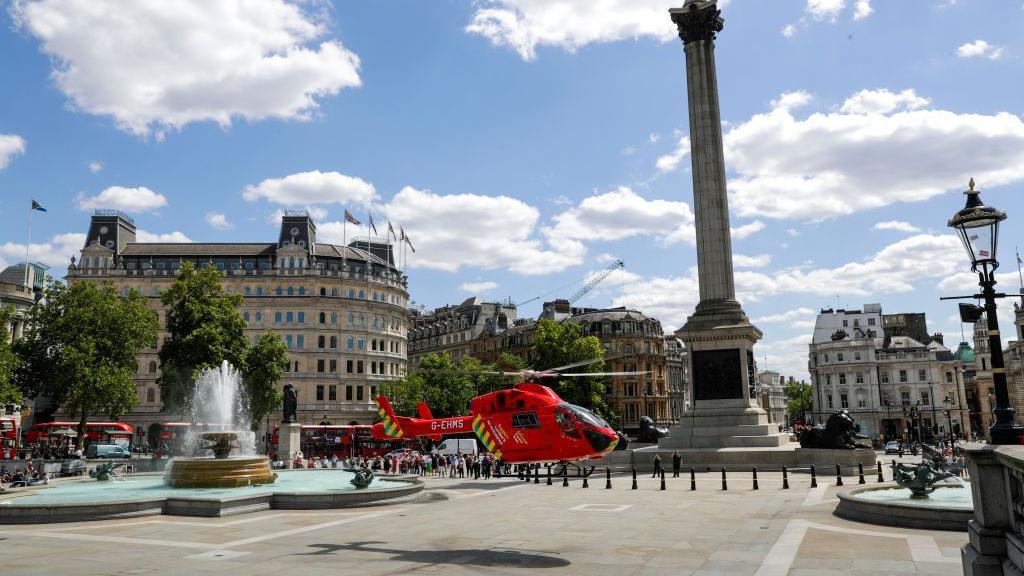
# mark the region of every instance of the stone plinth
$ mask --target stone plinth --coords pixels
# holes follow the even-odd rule
[[[290,463],[300,450],[301,436],[301,424],[297,423],[282,423],[279,427],[279,431],[277,449],[278,459]]]
[[[977,444],[966,444],[963,448],[967,456],[974,508],[974,514],[968,525],[969,543],[962,547],[962,561],[965,576],[996,576],[1024,574],[1024,539],[1019,535],[1024,533],[1024,446]]]

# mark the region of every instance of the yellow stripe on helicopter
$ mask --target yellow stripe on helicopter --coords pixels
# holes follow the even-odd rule
[[[488,452],[493,454],[497,459],[501,459],[502,454],[495,442],[491,437],[484,424],[480,415],[477,415],[472,423],[472,427],[475,434],[480,440],[488,451]]]

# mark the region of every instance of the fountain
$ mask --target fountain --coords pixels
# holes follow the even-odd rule
[[[897,464],[892,471],[895,484],[885,484],[869,487],[858,487],[839,494],[839,502],[834,514],[844,518],[889,526],[898,526],[912,528],[965,531],[969,520],[973,517],[973,504],[969,483],[947,472],[938,469],[928,462],[913,465]]]
[[[213,451],[213,457],[205,456],[172,459],[165,477],[168,486],[179,488],[224,488],[270,484],[277,480],[277,475],[270,470],[268,457],[255,455],[254,434],[249,431],[247,411],[244,400],[240,394],[240,380],[238,372],[225,360],[219,370],[213,368],[202,371],[196,381],[192,403],[193,421],[212,424],[218,427],[239,429],[244,432],[230,430],[200,433],[191,443],[195,445],[201,440],[213,443],[198,448],[200,452]],[[242,455],[230,456],[232,449],[240,449]]]

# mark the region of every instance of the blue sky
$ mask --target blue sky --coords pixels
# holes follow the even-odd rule
[[[61,275],[70,255],[81,247],[91,207],[117,207],[130,212],[149,240],[270,241],[276,235],[275,210],[307,206],[316,214],[322,238],[339,242],[343,209],[403,225],[418,249],[408,260],[411,298],[432,308],[477,294],[520,302],[543,293],[565,297],[614,256],[627,264],[580,304],[634,306],[677,329],[696,302],[683,49],[666,14],[678,3],[655,0],[480,0],[286,3],[282,0],[243,0],[181,3],[173,10],[156,1],[29,0],[5,4],[0,29],[0,260],[8,265],[24,258],[27,207],[32,196],[50,209],[33,220],[33,254]],[[1024,177],[1024,3],[1020,0],[796,0],[780,2],[735,0],[721,4],[726,22],[717,50],[739,297],[766,337],[756,350],[762,366],[805,376],[807,339],[817,308],[881,302],[885,311],[923,311],[954,347],[961,333],[952,306],[937,296],[971,290],[962,250],[945,227],[970,176],[975,176],[987,202],[1011,213],[1003,232],[1004,282],[1016,282],[1012,250],[1024,240],[1015,221],[1024,216],[1020,191]],[[537,314],[537,302],[521,307],[523,317]]]

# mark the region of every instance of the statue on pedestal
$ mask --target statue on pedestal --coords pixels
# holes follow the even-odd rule
[[[293,423],[297,421],[296,417],[297,407],[297,395],[292,385],[293,384],[286,384],[283,389],[284,393],[283,406],[283,423]]]

